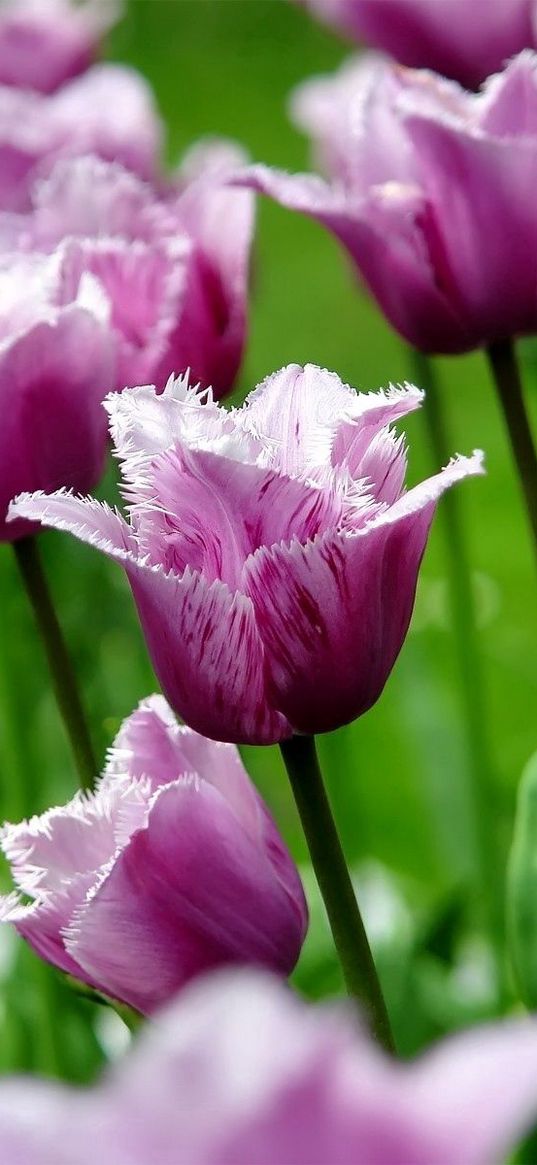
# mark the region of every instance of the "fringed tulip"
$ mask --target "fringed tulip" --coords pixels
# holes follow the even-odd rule
[[[210,393],[198,393],[183,379],[170,382],[162,396],[145,386],[109,398],[112,438],[122,465],[130,520],[91,499],[79,499],[67,493],[23,495],[10,507],[11,518],[24,518],[69,531],[123,564],[129,579],[155,668],[168,700],[187,723],[210,738],[268,744],[298,733],[317,733],[337,728],[365,712],[378,698],[402,646],[411,616],[419,567],[439,495],[459,479],[482,471],[481,455],[457,459],[436,476],[405,492],[406,451],[403,440],[392,432],[391,423],[419,406],[422,394],[411,386],[373,394],[357,394],[335,375],[311,365],[291,365],[263,381],[239,410],[227,411],[214,402]]]
[[[123,724],[96,792],[19,825],[4,825],[0,843],[20,892],[34,900],[27,906],[14,895],[4,898],[0,913],[3,921],[12,923],[38,954],[58,968],[144,1013],[150,1013],[200,972],[228,963],[261,965],[284,976],[292,971],[299,954],[307,926],[307,909],[298,873],[266,808],[249,779],[235,747],[207,740],[177,723],[162,697],[151,697]]]
[[[119,340],[117,387],[152,382],[162,389],[171,373],[190,368],[192,376],[220,396],[231,390],[240,365],[246,334],[250,250],[254,226],[254,194],[226,186],[226,177],[245,157],[231,144],[213,142],[190,153],[167,195],[157,196],[152,187],[118,165],[87,157],[57,163],[49,178],[34,184],[30,213],[0,215],[0,244],[25,251],[48,250],[66,236],[78,240],[70,246],[71,264],[70,279],[73,290],[84,272],[90,271],[104,287],[112,305],[112,321]]]
[[[408,66],[432,69],[470,88],[476,88],[490,74],[498,71],[511,56],[536,43],[537,13],[535,0],[469,0],[297,0],[315,14],[350,35],[388,53],[397,61]]]
[[[0,84],[49,93],[88,68],[93,61],[103,35],[119,16],[121,7],[116,0],[3,0],[0,16]]]
[[[164,1165],[438,1165],[485,1165],[504,1160],[537,1119],[537,1026],[533,1017],[501,1022],[458,1034],[444,1041],[412,1063],[398,1064],[384,1056],[344,1008],[314,1007],[299,1000],[268,976],[248,971],[226,971],[193,985],[141,1033],[134,1048],[97,1087],[85,1092],[45,1081],[5,1080],[0,1084],[0,1153],[4,1161],[21,1165]]]
[[[0,428],[0,541],[11,541],[32,532],[26,522],[6,523],[7,506],[13,495],[23,489],[55,489],[61,484],[79,491],[94,487],[102,473],[107,437],[102,399],[115,381],[115,341],[109,325],[109,305],[97,281],[87,274],[81,281],[73,298],[65,294],[64,280],[69,258],[67,248],[62,248],[48,257],[4,255],[0,262],[0,399],[2,406],[2,424]]]
[[[82,76],[71,81],[50,97],[0,85],[0,208],[16,211],[29,209],[31,186],[37,177],[48,173],[56,160],[61,157],[94,154],[111,161],[117,161],[145,179],[154,179],[158,173],[162,136],[161,125],[149,86],[137,71],[118,65],[103,64],[95,66]]]
[[[252,167],[240,181],[323,223],[341,241],[392,325],[415,347],[429,353],[459,353],[537,330],[536,264],[537,244],[537,209],[531,193],[537,181],[537,56],[527,51],[513,60],[502,74],[490,79],[477,96],[431,74],[398,69],[380,61],[347,63],[334,78],[308,82],[297,91],[293,107],[297,122],[311,134],[331,183],[310,175],[290,176],[263,166]]]

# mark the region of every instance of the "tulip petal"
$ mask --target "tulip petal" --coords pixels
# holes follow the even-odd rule
[[[10,516],[27,518],[57,529],[66,530],[122,563],[127,571],[155,669],[165,693],[176,710],[195,730],[215,739],[233,742],[272,743],[285,738],[291,731],[284,717],[266,704],[263,653],[251,603],[241,593],[232,594],[227,586],[217,580],[210,584],[200,575],[187,570],[181,578],[137,559],[137,543],[124,519],[105,505],[88,499],[80,499],[61,491],[54,495],[22,495],[10,505]]]
[[[302,932],[297,907],[274,876],[265,856],[239,825],[235,815],[217,789],[196,778],[185,778],[157,793],[145,828],[136,833],[111,870],[73,922],[66,936],[67,951],[82,965],[87,975],[105,984],[110,994],[119,996],[144,1013],[150,1012],[200,971],[228,961],[258,962],[288,974],[298,957]]]
[[[82,76],[66,84],[50,100],[52,122],[64,132],[63,154],[97,154],[104,159],[117,162],[148,181],[156,178],[162,144],[163,132],[150,86],[136,69],[109,63],[102,63],[94,66]]]
[[[117,792],[114,797],[85,797],[79,793],[67,806],[52,809],[38,817],[16,824],[5,823],[0,832],[0,846],[11,867],[13,880],[23,893],[35,895],[40,892],[61,889],[73,874],[86,873],[97,870],[110,859],[116,848],[113,819]]]
[[[74,910],[83,903],[93,881],[93,875],[85,874],[73,878],[63,889],[54,893],[43,900],[26,905],[17,901],[16,896],[12,895],[0,900],[0,922],[13,924],[17,931],[40,957],[62,971],[90,983],[95,986],[95,981],[88,978],[71,954],[66,950],[61,931],[70,923]]]
[[[284,717],[267,703],[262,643],[256,625],[252,603],[241,593],[232,594],[227,586],[216,579],[211,585],[200,575],[187,570],[181,578],[129,561],[127,570],[153,664],[164,693],[184,720],[197,731],[213,739],[231,742],[267,744],[277,742],[292,733]]]
[[[178,447],[154,459],[147,476],[151,500],[133,512],[133,521],[141,550],[179,576],[187,567],[202,574],[209,583],[219,578],[233,590],[240,590],[244,560],[260,546],[289,540],[294,536],[305,542],[329,526],[337,526],[341,518],[342,504],[329,478],[325,487],[203,450],[194,451]]]
[[[537,1118],[537,1101],[536,1090],[537,1056],[536,1047],[537,1025],[534,1021],[514,1020],[504,1024],[458,1034],[424,1055],[411,1070],[407,1086],[416,1115],[427,1114],[427,1123],[439,1142],[444,1142],[446,1152],[438,1159],[439,1165],[452,1165],[464,1146],[461,1158],[465,1165],[488,1165],[492,1161],[503,1160],[516,1141],[533,1126]]]
[[[366,197],[357,198],[311,175],[290,175],[259,165],[243,170],[234,182],[247,185],[271,197],[281,205],[316,219],[334,234],[346,249],[392,324],[411,344],[425,351],[461,351],[475,344],[462,312],[456,312],[445,291],[428,243],[432,228],[427,229],[431,212],[424,194],[417,186],[392,181],[370,189]]]
[[[438,497],[444,490],[466,475],[482,472],[481,458],[459,459],[440,474],[412,490],[354,534],[327,534],[304,546],[296,542],[260,550],[246,563],[246,588],[255,608],[257,624],[265,648],[270,698],[297,732],[312,733],[329,731],[365,712],[377,700],[402,646],[412,611],[418,572]]]
[[[105,772],[99,784],[99,790],[113,790],[118,781],[148,779],[152,793],[162,786],[194,772],[202,779],[222,792],[244,826],[255,837],[260,833],[259,799],[243,765],[236,746],[207,739],[183,724],[179,724],[166,700],[161,695],[154,695],[142,701],[134,713],[124,721],[109,753]]]
[[[26,524],[6,525],[4,519],[10,499],[22,490],[54,489],[65,483],[78,490],[90,489],[99,479],[106,450],[106,423],[101,401],[115,378],[115,345],[109,330],[100,323],[91,312],[73,304],[54,313],[55,318],[39,322],[0,345],[0,363],[3,405],[3,419],[0,443],[2,466],[0,490],[0,541],[30,533]]]
[[[76,497],[65,489],[47,495],[41,491],[21,494],[11,502],[8,512],[8,521],[21,518],[40,523],[45,526],[69,532],[81,540],[95,546],[112,557],[123,560],[136,552],[136,544],[129,526],[117,511],[113,511],[109,506],[94,499]]]
[[[421,182],[431,209],[429,228],[430,246],[437,251],[435,264],[438,277],[446,281],[451,299],[462,319],[467,319],[473,347],[479,347],[489,342],[490,337],[500,338],[534,331],[536,324],[535,267],[526,257],[537,252],[537,218],[527,192],[537,186],[537,149],[532,141],[523,137],[519,140],[490,137],[449,119],[430,118],[412,111],[405,118],[407,130],[412,136],[421,167]]]

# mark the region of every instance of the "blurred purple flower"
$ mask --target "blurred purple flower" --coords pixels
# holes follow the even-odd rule
[[[451,1037],[409,1065],[392,1062],[377,1049],[344,1008],[316,1008],[299,1001],[270,977],[246,971],[226,971],[193,985],[141,1033],[135,1049],[93,1090],[85,1092],[38,1081],[4,1080],[0,1086],[0,1154],[11,1165],[147,1165],[370,1165],[488,1165],[503,1160],[537,1118],[537,1026],[533,1018],[497,1023]]]
[[[431,73],[405,70],[374,59],[347,63],[335,77],[309,81],[296,92],[292,108],[297,122],[312,135],[320,162],[332,178],[330,183],[311,175],[290,176],[263,166],[253,166],[239,181],[323,223],[341,241],[393,326],[414,346],[426,352],[457,353],[537,330],[536,257],[537,251],[537,209],[531,193],[537,183],[537,57],[528,50],[514,59],[503,73],[490,79],[480,94],[471,94]]]
[[[115,383],[115,342],[108,323],[109,305],[98,283],[89,275],[83,276],[73,297],[66,294],[64,282],[69,259],[68,247],[62,247],[48,257],[5,254],[0,258],[0,399],[2,407],[0,434],[0,541],[11,541],[32,532],[27,522],[6,523],[7,506],[13,495],[23,489],[55,489],[61,484],[81,491],[94,487],[101,475],[108,437],[102,399]]]
[[[49,93],[88,68],[96,55],[102,36],[119,17],[121,8],[117,0],[3,0],[0,12],[0,84]]]
[[[0,85],[0,208],[17,211],[29,209],[31,185],[37,176],[47,174],[58,157],[94,154],[108,160],[117,161],[145,179],[155,179],[158,174],[162,136],[161,124],[148,83],[134,70],[120,65],[100,64],[63,86],[59,91],[49,96]]]
[[[34,900],[26,906],[15,893],[2,899],[1,920],[12,923],[39,955],[62,970],[146,1014],[153,1011],[192,978],[206,970],[228,963],[255,964],[288,975],[297,961],[307,927],[307,909],[299,875],[267,809],[251,783],[234,746],[209,741],[177,723],[162,697],[154,696],[143,702],[121,727],[96,792],[23,823],[3,826],[0,843],[20,892]]]
[[[116,452],[121,461],[131,521],[91,499],[80,499],[66,493],[23,495],[11,506],[10,515],[68,530],[123,564],[132,588],[152,659],[166,696],[185,721],[214,739],[259,743],[277,742],[296,732],[327,732],[358,717],[378,699],[404,640],[412,610],[418,572],[439,495],[458,480],[482,471],[481,454],[453,460],[442,472],[405,493],[406,448],[388,425],[420,405],[422,393],[411,385],[374,394],[357,394],[334,374],[310,365],[291,365],[265,380],[238,410],[227,411],[188,385],[186,378],[170,383],[160,397],[148,386],[110,397],[107,403]]]
[[[508,58],[535,43],[536,7],[535,0],[486,0],[486,4],[475,0],[297,0],[324,20],[352,36],[388,53],[397,61],[408,66],[432,69],[470,88],[477,88],[486,77],[502,68]]]
[[[70,245],[70,279],[72,292],[87,270],[99,279],[112,304],[112,321],[119,338],[117,387],[152,382],[162,389],[170,374],[190,368],[192,376],[220,396],[231,390],[241,362],[246,332],[250,250],[254,226],[254,195],[248,191],[230,189],[225,177],[246,159],[240,150],[230,143],[213,141],[199,146],[188,155],[169,189],[162,195],[120,166],[91,157],[58,161],[49,177],[34,184],[30,213],[0,213],[0,246],[29,251],[51,249],[66,236],[77,241]]]

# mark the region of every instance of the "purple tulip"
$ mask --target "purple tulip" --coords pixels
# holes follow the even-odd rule
[[[121,461],[130,521],[91,499],[80,499],[66,493],[23,495],[11,506],[11,515],[70,531],[125,565],[156,672],[169,701],[189,725],[215,739],[259,743],[278,742],[294,733],[327,732],[358,717],[378,699],[402,645],[411,615],[418,572],[439,495],[457,480],[482,471],[481,454],[455,460],[439,474],[405,493],[406,449],[388,425],[420,405],[422,394],[412,386],[371,394],[356,394],[334,374],[310,365],[291,365],[265,380],[238,410],[228,411],[188,385],[186,378],[170,382],[162,396],[146,386],[110,397],[107,403],[116,452]]]
[[[314,1007],[296,999],[277,982],[260,973],[227,970],[195,984],[141,1032],[136,1046],[99,1086],[85,1092],[46,1082],[5,1079],[0,1085],[0,1155],[10,1165],[184,1165],[422,1165],[488,1165],[504,1159],[537,1118],[537,1026],[533,1018],[505,1021],[453,1036],[408,1065],[386,1059],[344,1008]]]
[[[298,0],[315,14],[350,35],[388,53],[397,61],[408,66],[432,69],[470,88],[476,88],[488,75],[501,69],[508,58],[522,50],[535,44],[536,0],[486,0],[486,6],[474,0]]]
[[[115,380],[115,341],[108,322],[109,306],[97,282],[86,274],[73,297],[65,296],[64,279],[69,259],[68,248],[62,248],[47,257],[4,254],[0,260],[0,398],[2,402],[2,423],[0,429],[0,541],[11,541],[32,532],[26,522],[5,523],[9,500],[21,489],[55,489],[61,484],[81,491],[95,486],[102,472],[108,435],[101,401]]]
[[[537,330],[537,307],[535,257],[537,253],[537,211],[530,193],[537,181],[537,56],[527,51],[512,61],[503,74],[490,79],[478,96],[432,74],[401,69],[378,60],[347,63],[336,77],[308,82],[296,93],[293,109],[298,123],[312,134],[320,161],[331,177],[330,183],[309,175],[290,176],[263,166],[252,167],[240,181],[319,221],[339,238],[393,326],[414,346],[426,352],[458,353]]]
[[[119,65],[97,64],[81,77],[74,79],[50,96],[0,85],[0,208],[16,211],[25,210],[29,205],[31,187],[36,178],[47,173],[58,158],[94,153],[105,159],[119,162],[146,180],[157,177],[162,137],[162,129],[149,86],[137,71]]]
[[[117,387],[152,382],[162,389],[171,373],[190,368],[192,376],[220,396],[230,391],[240,366],[246,333],[250,250],[254,226],[254,194],[228,187],[226,176],[246,159],[232,143],[214,142],[191,152],[169,191],[159,196],[152,187],[118,165],[89,157],[58,161],[50,176],[34,185],[30,213],[0,213],[0,245],[25,251],[48,250],[67,236],[78,241],[70,245],[70,285],[73,293],[83,273],[90,271],[103,286],[112,304],[112,322],[119,339]]]
[[[177,722],[161,696],[145,700],[122,725],[96,792],[23,823],[3,826],[0,843],[20,892],[34,900],[26,906],[13,894],[3,898],[1,920],[12,923],[41,957],[98,990],[149,1014],[199,973],[226,963],[255,964],[287,976],[297,961],[307,928],[307,909],[299,875],[267,809],[249,779],[235,747],[207,740]]]
[[[3,0],[0,16],[0,84],[49,93],[90,66],[105,32],[118,18],[121,10],[115,0],[86,0],[82,3],[71,0]]]

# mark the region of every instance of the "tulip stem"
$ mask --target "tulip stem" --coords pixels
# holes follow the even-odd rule
[[[97,773],[97,767],[73,668],[66,646],[50,593],[40,558],[36,538],[28,537],[13,542],[15,555],[43,642],[57,702],[73,754],[82,790],[91,790]]]
[[[537,554],[537,455],[523,396],[522,384],[513,340],[505,340],[492,344],[488,349],[488,356],[500,404],[508,432],[512,449],[525,499],[527,512],[532,531],[534,549]]]
[[[365,1011],[376,1039],[389,1051],[394,1052],[394,1043],[387,1010],[364,926],[324,785],[317,757],[314,738],[309,736],[294,736],[280,746],[309,849],[313,866],[324,902],[348,992],[359,1002]]]
[[[469,790],[472,819],[471,825],[475,839],[481,895],[488,928],[501,964],[504,933],[502,872],[505,862],[498,852],[496,817],[491,796],[492,759],[487,730],[485,690],[478,637],[475,602],[470,564],[465,535],[462,504],[456,490],[446,492],[438,511],[445,540],[449,599],[455,650],[460,678],[471,786]],[[432,362],[416,350],[413,354],[417,383],[427,391],[423,413],[436,471],[448,463],[452,449],[441,395]]]

